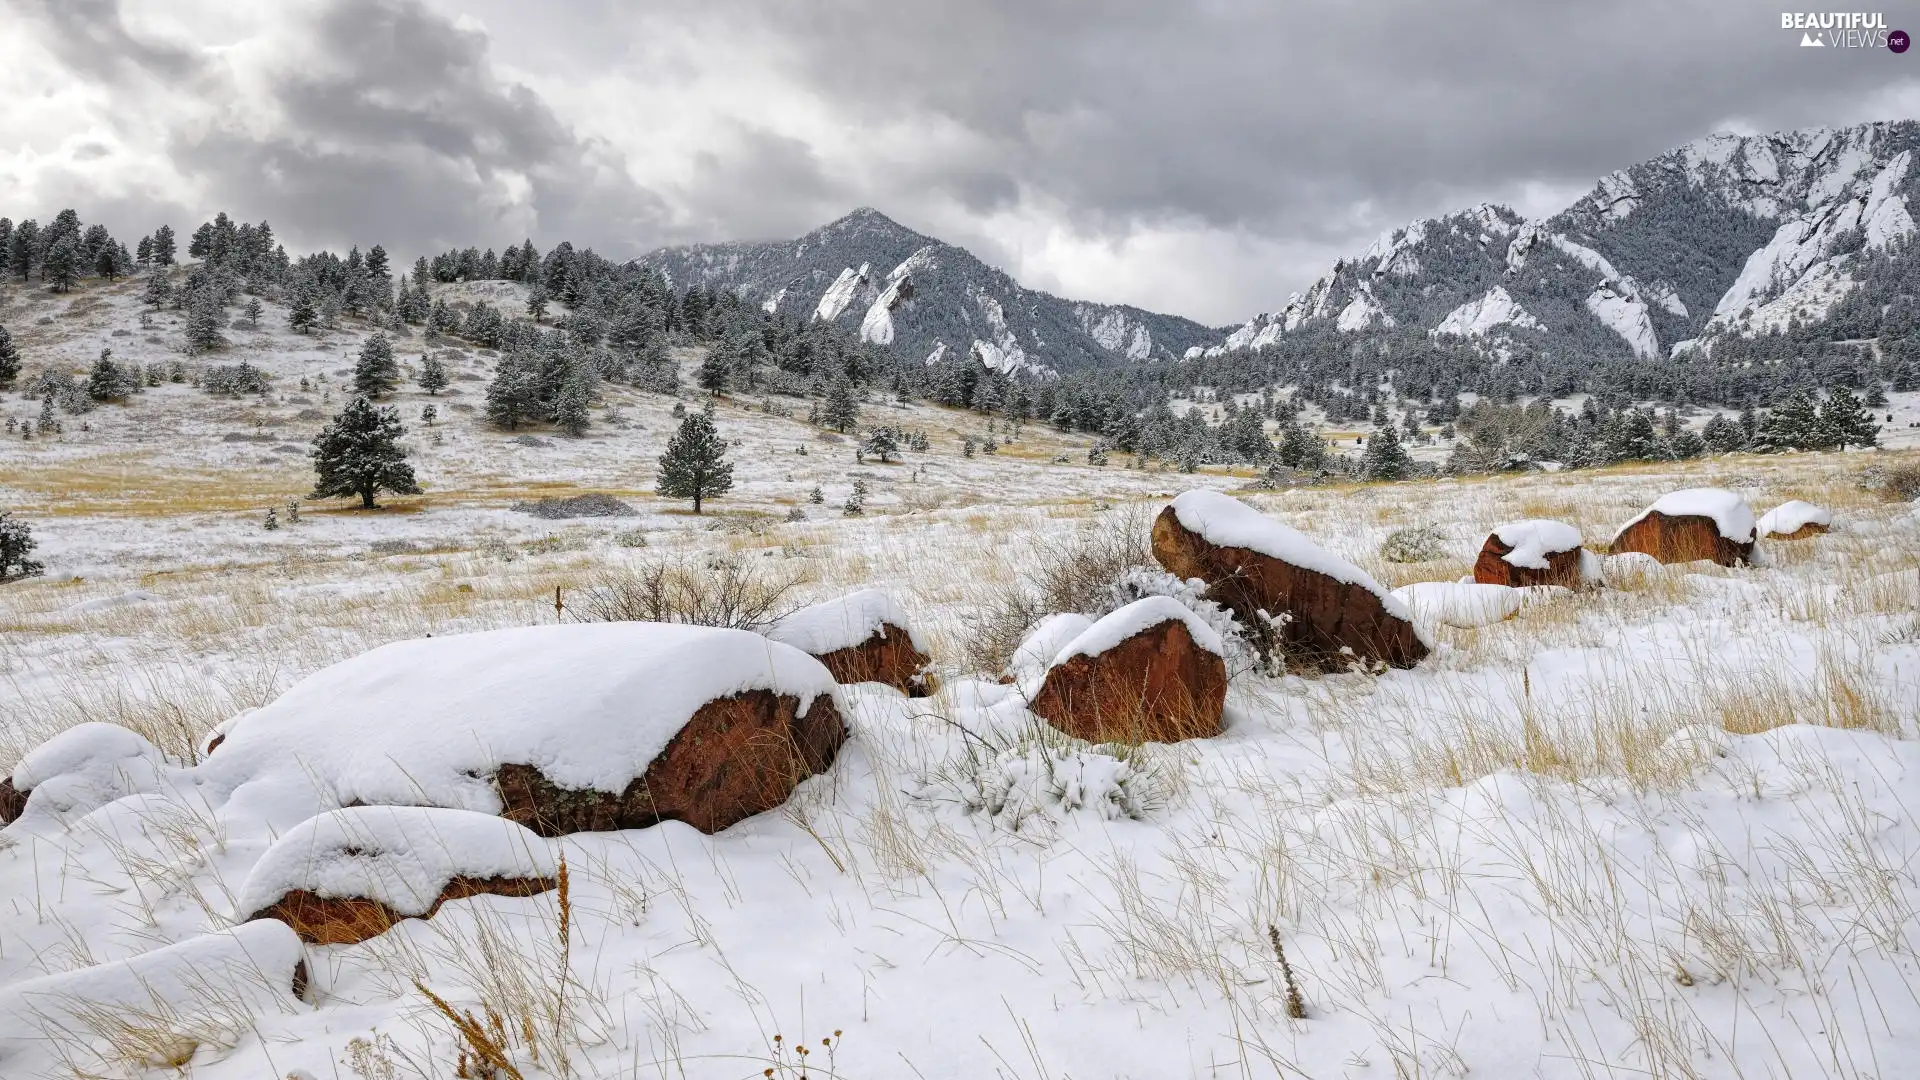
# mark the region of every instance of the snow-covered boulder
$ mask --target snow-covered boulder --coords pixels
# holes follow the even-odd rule
[[[0,825],[30,815],[64,822],[126,796],[155,790],[169,767],[164,755],[145,738],[125,727],[94,721],[65,730],[23,757],[10,776],[0,781]]]
[[[710,833],[781,804],[799,781],[828,767],[846,737],[833,676],[821,663],[797,649],[746,631],[647,623],[598,623],[517,628],[392,643],[314,673],[233,728],[219,750],[197,769],[208,782],[231,792],[222,813],[257,816],[282,830],[327,810],[355,804],[439,806],[505,816],[543,835],[644,827],[673,818]]]
[[[1609,546],[1610,553],[1641,552],[1667,564],[1709,560],[1724,566],[1750,564],[1754,558],[1755,524],[1754,513],[1741,495],[1724,489],[1704,488],[1683,490],[1665,495],[1620,529]]]
[[[1574,527],[1558,521],[1533,519],[1507,523],[1497,527],[1488,535],[1474,566],[1474,581],[1484,584],[1520,587],[1546,585],[1577,588],[1590,581],[1590,561],[1583,547],[1581,533]]]
[[[1758,535],[1769,539],[1798,540],[1828,532],[1832,524],[1832,514],[1825,509],[1801,500],[1793,500],[1782,504],[1760,517],[1756,525]]]
[[[1152,541],[1156,558],[1166,570],[1182,578],[1198,578],[1208,584],[1208,598],[1235,612],[1244,625],[1261,626],[1260,611],[1289,618],[1275,628],[1279,646],[1289,655],[1337,672],[1358,659],[1412,668],[1432,650],[1404,605],[1364,571],[1323,548],[1299,532],[1265,516],[1243,502],[1211,490],[1193,490],[1176,497],[1154,522]]]
[[[1462,582],[1420,582],[1394,590],[1391,595],[1406,605],[1416,618],[1431,624],[1439,624],[1461,628],[1478,628],[1511,618],[1522,609],[1525,593],[1520,589],[1504,585]]]
[[[1224,643],[1216,632],[1188,608],[1168,596],[1148,596],[1107,615],[1070,640],[1057,654],[1030,706],[1033,712],[1068,734],[1094,742],[1168,742],[1219,734],[1227,685]]]
[[[1052,615],[1044,619],[1033,629],[1015,652],[1009,665],[1007,676],[1013,681],[1020,682],[1045,675],[1054,660],[1069,643],[1093,626],[1094,620],[1085,615],[1071,612]]]
[[[448,901],[484,894],[527,896],[551,890],[556,884],[556,865],[548,842],[514,821],[469,811],[427,807],[359,806],[333,811],[307,820],[281,836],[254,865],[235,904],[241,921],[274,918],[292,927],[304,942],[319,944],[352,944],[377,936],[405,918],[430,918]]]
[[[141,1075],[182,1075],[174,1070],[203,1050],[221,1053],[250,1033],[243,1026],[250,1017],[303,1010],[308,976],[303,945],[292,930],[280,923],[264,921],[195,937],[122,960],[18,982],[0,989],[0,1077],[121,1076],[131,1067]],[[130,1030],[144,1018],[153,1018],[145,1040],[135,1042],[143,1058],[127,1061],[128,1040],[115,1041],[116,1027],[97,1022],[101,1016],[122,1018]]]
[[[765,633],[769,639],[794,647],[820,660],[840,683],[880,682],[916,697],[932,693],[929,652],[923,640],[913,629],[905,613],[885,590],[874,588],[801,609],[780,620]]]

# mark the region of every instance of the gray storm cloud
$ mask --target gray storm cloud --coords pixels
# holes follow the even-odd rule
[[[1919,98],[1912,59],[1881,51],[1800,51],[1771,6],[1719,2],[1594,5],[1424,4],[863,0],[504,4],[437,7],[422,0],[329,0],[254,12],[259,34],[275,41],[273,59],[239,71],[245,48],[221,50],[133,19],[111,0],[21,5],[39,69],[83,84],[105,101],[125,145],[39,155],[0,174],[37,203],[0,211],[45,216],[69,203],[126,231],[145,231],[161,214],[186,225],[222,208],[247,219],[268,218],[294,244],[384,243],[396,252],[562,238],[618,256],[668,242],[795,235],[863,203],[972,249],[1041,287],[1227,321],[1276,304],[1338,254],[1356,252],[1384,227],[1472,202],[1581,190],[1600,175],[1726,125],[1758,130],[1881,118]],[[164,88],[182,107],[146,115],[140,100]],[[675,98],[676,83],[719,89]]]

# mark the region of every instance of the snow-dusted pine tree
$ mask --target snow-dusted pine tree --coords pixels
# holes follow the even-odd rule
[[[392,391],[399,381],[400,374],[390,341],[384,332],[376,332],[365,340],[360,350],[353,375],[353,393],[369,399],[375,399]]]
[[[436,395],[449,385],[449,379],[443,363],[437,356],[429,354],[422,357],[419,379],[420,387],[430,395]]]
[[[1848,446],[1871,447],[1878,445],[1879,425],[1860,399],[1848,388],[1840,386],[1831,390],[1819,409],[1819,432],[1821,445],[1845,450]]]
[[[860,407],[857,392],[851,381],[845,374],[841,372],[829,386],[826,398],[820,412],[821,425],[844,434],[852,430],[858,425]]]
[[[20,354],[11,337],[4,327],[0,325],[0,390],[7,390],[11,389],[21,370]]]
[[[1821,445],[1824,440],[1818,406],[1812,392],[1802,388],[1795,391],[1771,410],[1760,423],[1752,441],[1754,448],[1763,452],[1773,452],[1810,449]]]
[[[1389,421],[1369,440],[1362,457],[1362,475],[1368,480],[1399,480],[1408,478],[1413,472],[1413,461],[1402,445],[1396,424]]]
[[[732,485],[732,464],[724,459],[728,444],[718,437],[713,421],[713,413],[711,407],[700,411],[688,413],[660,458],[656,487],[657,493],[666,497],[692,499],[694,513],[700,514],[705,500],[724,494]]]
[[[310,453],[318,478],[310,499],[360,496],[362,508],[376,509],[375,496],[382,491],[398,494],[418,494],[420,489],[399,439],[404,433],[395,408],[377,408],[364,396],[354,398],[313,441]]]
[[[28,558],[37,545],[26,522],[15,518],[7,511],[0,511],[0,583],[37,575],[43,572],[43,565]]]

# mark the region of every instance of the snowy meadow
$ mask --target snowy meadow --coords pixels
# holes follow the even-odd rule
[[[714,412],[736,464],[735,488],[699,514],[652,493],[654,462],[677,422],[672,398],[609,385],[603,421],[584,439],[491,432],[468,413],[495,356],[450,347],[438,423],[415,423],[426,396],[400,393],[422,495],[384,497],[378,512],[311,503],[265,530],[262,518],[312,487],[304,441],[337,399],[354,334],[295,335],[264,328],[233,333],[286,392],[239,401],[163,384],[64,433],[0,449],[0,499],[34,524],[47,575],[0,586],[0,763],[27,797],[0,845],[0,1076],[358,1079],[818,1077],[1895,1078],[1920,1050],[1920,518],[1862,477],[1913,463],[1911,452],[1744,455],[1586,471],[1265,490],[1249,472],[1091,464],[1088,440],[1031,425],[984,454],[977,414],[869,399],[866,416],[925,436],[927,449],[862,463],[793,398],[730,396]],[[1413,665],[1273,663],[1248,653],[1216,608],[1160,572],[1155,515],[1193,489],[1228,493],[1410,611],[1426,653]],[[660,753],[671,718],[730,691],[782,693],[838,716],[845,733],[777,805],[705,832],[650,805],[568,809],[621,827],[555,831],[514,817],[501,767],[538,757],[554,785],[585,790]],[[1051,669],[1090,653],[1094,619],[1172,596],[1186,635],[1229,673],[1217,734],[1172,743],[1077,740],[1034,713]],[[1704,487],[1784,533],[1831,514],[1831,531],[1760,541],[1751,566],[1599,556],[1582,588],[1463,592],[1490,531],[1506,522],[1558,521],[1502,534],[1546,550],[1572,530],[1593,550],[1670,492]],[[820,652],[823,624],[779,616],[872,589],[853,609],[909,626],[927,678],[906,688],[827,678],[801,651],[739,631],[635,628],[634,617],[730,623]],[[101,335],[134,319],[135,296],[101,289],[68,314],[85,332],[26,331],[23,344],[83,367]],[[539,501],[588,495],[618,515],[553,518]],[[117,337],[126,359],[161,359],[167,343]]]

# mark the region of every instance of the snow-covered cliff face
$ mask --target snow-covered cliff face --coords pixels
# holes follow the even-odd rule
[[[1821,321],[1862,281],[1876,253],[1905,259],[1904,241],[1917,231],[1913,197],[1920,192],[1920,124],[1902,121],[1754,136],[1711,135],[1605,177],[1567,209],[1542,221],[1526,222],[1507,207],[1485,205],[1389,231],[1355,260],[1344,260],[1278,311],[1263,314],[1189,354],[1204,355],[1271,344],[1287,333],[1316,326],[1357,335],[1413,329],[1474,339],[1500,338],[1579,355],[1656,358],[1730,334],[1753,335]]]
[[[911,231],[873,210],[864,208],[796,240],[770,243],[733,243],[662,249],[637,260],[679,285],[699,283],[731,290],[770,312],[855,326],[863,340],[915,358],[971,356],[1000,370],[1067,371],[1086,367],[1172,359],[1191,346],[1219,337],[1217,331],[1185,319],[1125,306],[1070,301],[1025,287],[961,249]]]

